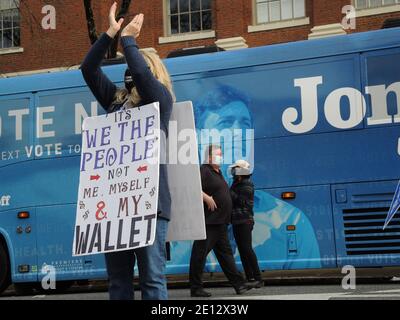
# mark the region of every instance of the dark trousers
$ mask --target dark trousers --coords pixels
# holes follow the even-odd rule
[[[105,256],[107,270],[109,281],[109,290],[110,300],[132,300],[134,297],[134,285],[133,287],[134,271],[133,273],[136,258],[134,250],[129,250],[125,251],[106,253]]]
[[[224,223],[223,225],[206,225],[206,240],[198,240],[194,241],[191,255],[189,279],[190,280],[191,290],[195,290],[203,287],[202,277],[206,261],[207,256],[211,250],[213,250],[220,265],[224,273],[234,288],[237,288],[244,284],[244,279],[237,269],[230,244],[228,238],[227,231],[227,227]]]
[[[260,271],[256,255],[252,247],[252,234],[253,224],[238,224],[233,226],[233,232],[235,240],[237,244],[240,256],[247,280],[262,280]]]
[[[157,223],[155,239],[153,245],[132,250],[107,253],[105,254],[107,271],[109,279],[109,294],[111,300],[132,300],[134,297],[134,291],[133,282],[135,261],[137,260],[138,264],[139,278],[139,283],[143,300],[168,300],[167,283],[165,275],[166,259],[166,252],[165,243],[168,225],[168,221],[162,218],[158,218]]]

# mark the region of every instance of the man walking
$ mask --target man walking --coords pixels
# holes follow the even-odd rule
[[[235,263],[231,247],[228,239],[227,230],[227,226],[230,222],[232,207],[232,202],[230,194],[230,189],[223,176],[220,169],[222,162],[222,151],[220,146],[214,145],[210,145],[207,150],[206,162],[200,167],[202,185],[206,227],[206,239],[194,241],[190,263],[190,272],[189,277],[192,297],[210,297],[211,293],[207,292],[203,288],[202,276],[206,261],[207,256],[211,250],[213,250],[224,273],[234,288],[237,294],[242,294],[250,289],[245,283],[244,279],[237,269]]]

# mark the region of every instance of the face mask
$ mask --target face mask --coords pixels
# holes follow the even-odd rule
[[[233,177],[240,176],[246,176],[251,175],[251,173],[249,169],[239,167],[235,167],[231,169],[231,174]]]
[[[214,159],[213,164],[217,165],[221,165],[223,162],[223,157],[218,155],[217,155],[213,157],[215,158]]]
[[[131,76],[130,72],[128,68],[125,73],[124,79],[125,85],[126,90],[127,88],[128,93],[131,93],[132,90],[135,86],[132,75]]]

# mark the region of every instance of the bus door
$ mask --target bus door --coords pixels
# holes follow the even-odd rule
[[[34,174],[30,166],[32,158],[32,154],[29,146],[33,144],[34,134],[33,120],[34,116],[34,97],[31,93],[0,97],[0,197],[1,201],[0,210],[0,234],[6,241],[8,245],[7,249],[10,257],[12,280],[16,282],[31,282],[37,280],[36,222],[35,199],[32,194],[32,178]]]
[[[364,120],[364,128],[352,143],[352,149],[351,161],[357,165],[347,173],[346,180],[353,183],[333,185],[332,190],[339,265],[350,264],[356,266],[394,266],[400,263],[400,220],[398,213],[384,231],[383,227],[400,175],[400,71],[400,48],[377,50],[361,54],[362,85],[365,89],[366,113]]]

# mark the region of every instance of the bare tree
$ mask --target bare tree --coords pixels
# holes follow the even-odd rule
[[[83,0],[85,9],[87,23],[89,38],[92,45],[98,40],[98,35],[96,29],[94,16],[92,8],[92,0]],[[116,58],[120,33],[118,33],[115,37],[113,42],[109,49],[106,57],[107,59]],[[123,0],[118,12],[116,19],[117,21],[121,18],[126,16],[129,10],[130,5],[132,0]]]
[[[90,42],[93,44],[97,41],[98,37],[96,30],[95,24],[93,11],[92,9],[91,0],[84,0],[84,4],[86,17],[88,30]]]

